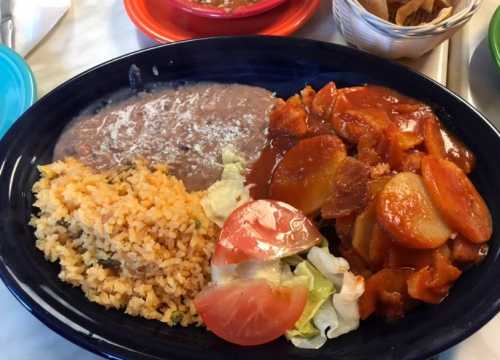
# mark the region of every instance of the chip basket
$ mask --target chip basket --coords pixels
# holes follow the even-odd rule
[[[419,57],[432,49],[450,37],[467,22],[478,9],[483,0],[457,0],[454,7],[453,14],[448,18],[438,24],[427,24],[416,26],[399,26],[384,20],[369,12],[356,0],[333,0],[333,15],[336,23],[346,42],[362,50],[391,59],[404,58],[414,58]]]

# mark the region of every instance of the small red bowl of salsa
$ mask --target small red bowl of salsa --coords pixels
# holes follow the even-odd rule
[[[257,15],[272,9],[277,6],[285,2],[287,0],[167,0],[174,6],[192,14],[205,17],[230,19],[231,18],[239,18]]]

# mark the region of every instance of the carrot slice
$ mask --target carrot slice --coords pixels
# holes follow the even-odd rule
[[[451,231],[447,224],[442,220],[440,215],[432,202],[420,176],[409,172],[403,172],[393,177],[386,185],[380,194],[377,202],[377,219],[380,225],[392,236],[394,241],[404,247],[420,249],[425,249],[436,248],[444,244],[451,235]]]
[[[492,234],[492,219],[488,208],[485,202],[472,183],[461,169],[453,163],[444,159],[439,159],[432,156],[426,156],[422,161],[422,173],[425,185],[431,196],[432,201],[452,228],[474,243],[482,243],[488,241]]]
[[[439,158],[450,160],[462,169],[466,173],[470,173],[473,169],[475,165],[475,157],[471,151],[460,141],[440,126],[439,120],[434,115],[430,115],[424,119],[423,125],[424,143],[429,154]]]

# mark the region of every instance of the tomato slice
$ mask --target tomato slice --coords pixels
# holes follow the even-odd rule
[[[488,241],[492,234],[492,218],[486,203],[462,170],[456,165],[450,161],[432,156],[426,156],[422,161],[422,173],[424,182],[430,194],[432,200],[450,226],[469,240],[475,243],[482,243]]]
[[[220,286],[208,287],[198,294],[194,302],[196,308],[207,328],[223,339],[235,344],[249,346],[267,343],[283,335],[288,329],[292,328],[303,312],[307,300],[308,290],[304,287],[274,287],[264,280],[248,280],[235,282]]]
[[[212,261],[213,266],[234,264],[250,260],[269,260],[288,256],[310,248],[321,241],[321,234],[307,217],[290,205],[282,202],[271,200],[256,200],[245,204],[233,211],[225,222],[220,234]]]

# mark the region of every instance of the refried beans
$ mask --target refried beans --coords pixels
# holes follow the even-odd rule
[[[250,165],[257,160],[266,142],[268,116],[274,104],[274,98],[271,92],[262,88],[237,84],[200,83],[159,90],[149,93],[142,93],[122,102],[108,106],[95,115],[80,117],[74,120],[62,134],[54,150],[54,161],[70,156],[97,170],[106,169],[125,165],[140,157],[153,163],[167,163],[171,174],[182,180],[189,191],[204,190],[218,179],[222,171],[221,158],[221,149],[230,144],[245,157]]]

